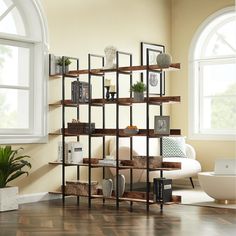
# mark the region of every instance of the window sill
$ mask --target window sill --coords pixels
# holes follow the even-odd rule
[[[230,141],[236,141],[236,134],[208,134],[190,133],[188,137],[189,140],[213,140]]]
[[[0,143],[3,144],[32,144],[43,143],[47,143],[48,141],[48,135],[44,136],[28,136],[20,135],[18,136],[0,136]]]

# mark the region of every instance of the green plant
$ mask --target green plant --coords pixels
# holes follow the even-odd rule
[[[24,148],[20,148],[16,150],[12,150],[12,146],[8,146],[2,147],[0,145],[0,188],[5,188],[8,183],[9,182],[15,179],[24,174],[28,175],[28,171],[22,170],[23,167],[26,167],[31,168],[31,164],[26,160],[23,159],[27,158],[31,157],[27,155],[23,155],[19,156],[18,152]]]
[[[63,66],[63,58],[61,57],[60,56],[57,60],[57,65],[62,66]],[[64,58],[65,66],[67,66],[71,64],[72,63],[69,58]]]
[[[146,85],[142,82],[137,82],[131,86],[131,91],[136,92],[140,92],[141,93],[145,91],[146,91]]]

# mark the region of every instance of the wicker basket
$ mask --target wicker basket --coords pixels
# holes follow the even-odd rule
[[[73,180],[75,181],[66,181],[65,192],[65,193],[69,195],[73,195],[88,196],[89,194],[89,185],[87,181]],[[91,184],[91,194],[95,194],[97,193],[97,189],[98,183],[97,181],[92,181]]]

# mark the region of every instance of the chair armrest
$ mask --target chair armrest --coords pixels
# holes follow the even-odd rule
[[[196,159],[196,152],[194,148],[192,148],[194,147],[188,144],[184,144],[186,145],[185,149],[186,147],[185,151],[186,149],[186,154],[187,158],[194,159]]]

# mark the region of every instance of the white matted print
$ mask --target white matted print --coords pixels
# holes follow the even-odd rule
[[[170,133],[170,116],[155,116],[154,119],[154,134],[163,135],[169,135]]]

